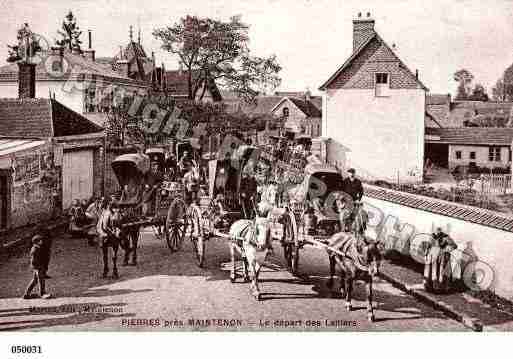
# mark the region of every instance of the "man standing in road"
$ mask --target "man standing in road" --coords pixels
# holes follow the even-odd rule
[[[348,171],[349,175],[343,182],[343,190],[347,193],[352,197],[353,201],[359,201],[362,199],[363,193],[363,187],[361,181],[355,177],[355,169],[351,167]]]

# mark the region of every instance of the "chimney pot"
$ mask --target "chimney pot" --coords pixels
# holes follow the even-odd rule
[[[367,17],[370,18],[371,14],[370,12],[367,12]]]
[[[419,71],[420,70],[416,69],[415,76],[418,81],[419,78]]]
[[[92,49],[92,31],[90,30],[88,30],[88,48],[91,49]]]
[[[362,13],[360,11],[358,14],[358,18],[361,18],[362,17]]]

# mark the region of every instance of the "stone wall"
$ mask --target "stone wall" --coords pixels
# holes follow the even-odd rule
[[[370,213],[370,224],[367,234],[371,237],[384,239],[388,247],[392,247],[404,255],[414,256],[422,242],[429,241],[430,235],[436,227],[440,227],[454,239],[458,246],[453,257],[460,266],[460,274],[469,276],[475,275],[480,288],[494,291],[499,295],[510,299],[513,298],[513,263],[510,258],[513,251],[513,218],[508,218],[501,214],[468,206],[465,206],[421,196],[388,190],[377,189],[370,186],[365,186],[366,195],[363,200],[365,209]]]

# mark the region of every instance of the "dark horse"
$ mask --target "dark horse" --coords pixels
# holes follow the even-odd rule
[[[333,235],[330,239],[328,245],[336,249],[338,253],[328,250],[330,265],[330,278],[328,282],[328,287],[333,288],[335,271],[335,264],[338,264],[341,271],[341,279],[346,301],[345,305],[347,310],[352,310],[351,300],[354,280],[363,279],[367,284],[367,316],[370,321],[374,321],[374,315],[372,303],[372,290],[373,278],[379,271],[380,262],[382,257],[379,247],[379,243],[372,243],[365,238],[364,233],[368,217],[361,207],[361,204],[356,204],[355,208],[354,219],[351,228],[351,232],[340,232]]]
[[[108,259],[109,261],[109,248],[112,248],[113,253],[112,258],[112,262],[113,268],[112,272],[113,278],[118,278],[119,276],[117,265],[117,253],[120,247],[125,251],[124,264],[125,265],[129,264],[128,262],[130,253],[133,253],[132,261],[130,264],[135,265],[136,263],[136,252],[139,230],[137,229],[136,234],[133,228],[122,228],[123,216],[120,212],[118,206],[114,204],[111,209],[104,209],[104,211],[100,217],[97,228],[100,235],[100,245],[102,250],[103,266],[103,278],[107,277],[109,270]]]

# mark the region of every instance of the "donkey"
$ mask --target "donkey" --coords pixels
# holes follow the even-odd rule
[[[339,254],[327,249],[330,263],[330,278],[328,282],[328,287],[333,288],[335,271],[335,265],[338,264],[341,271],[341,277],[346,301],[345,306],[348,311],[352,310],[351,300],[354,280],[361,279],[366,282],[368,304],[367,305],[367,317],[371,322],[375,319],[372,305],[373,293],[372,287],[373,283],[373,277],[379,273],[379,269],[382,256],[379,247],[379,242],[370,242],[363,236],[368,218],[365,211],[361,210],[361,205],[357,205],[356,212],[352,226],[352,231],[348,233],[344,232],[337,233],[332,236],[329,241],[329,246],[338,250]]]
[[[261,295],[258,284],[258,278],[260,270],[266,258],[269,251],[272,250],[272,245],[270,233],[270,223],[268,219],[257,214],[256,218],[252,220],[242,219],[237,221],[232,224],[229,231],[230,241],[231,265],[230,279],[233,283],[236,279],[235,268],[235,253],[236,251],[241,255],[243,264],[244,276],[244,280],[248,282],[251,278],[250,292],[257,300],[261,300]]]

